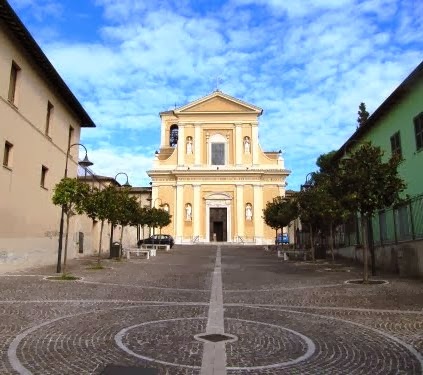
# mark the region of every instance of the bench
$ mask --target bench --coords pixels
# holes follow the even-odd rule
[[[278,250],[278,258],[282,258],[285,260],[289,260],[289,256],[291,255],[294,257],[292,258],[297,258],[301,257],[305,260],[307,260],[308,255],[309,256],[311,257],[311,252],[310,250],[298,249],[296,250]]]
[[[126,254],[127,259],[130,259],[130,254],[132,253],[138,256],[138,255],[142,254],[146,255],[146,259],[149,259],[150,257],[150,250],[141,249],[137,248],[125,248],[124,250]]]
[[[170,245],[164,244],[142,244],[140,248],[146,250],[154,250],[154,251],[158,250],[162,250],[169,251],[170,249]]]

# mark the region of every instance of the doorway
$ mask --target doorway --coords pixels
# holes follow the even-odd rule
[[[217,242],[227,242],[227,208],[210,208],[210,226],[209,224],[210,232],[210,240],[213,241],[215,237]]]

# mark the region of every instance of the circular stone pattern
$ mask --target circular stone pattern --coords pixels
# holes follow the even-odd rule
[[[304,361],[311,357],[315,351],[315,346],[312,340],[306,336],[294,330],[278,325],[258,322],[240,319],[225,319],[225,332],[238,336],[238,341],[227,343],[227,366],[232,369],[243,369],[248,368],[249,370],[260,369],[267,369],[290,366]]]
[[[35,374],[75,374],[94,373],[109,363],[126,365],[165,366],[169,374],[194,373],[201,367],[204,345],[193,336],[206,332],[207,318],[198,316],[205,313],[204,309],[188,306],[122,306],[113,309],[75,314],[51,320],[35,326],[19,334],[9,346],[8,356],[15,369],[20,368],[19,373],[31,372]],[[248,316],[250,320],[238,319],[239,308],[227,307],[225,311],[225,333],[237,336],[237,341],[225,343],[228,375],[263,374],[373,374],[421,374],[421,366],[418,355],[397,338],[364,326],[333,317],[299,311],[255,309],[245,307],[242,315]],[[148,320],[155,316],[155,321]]]

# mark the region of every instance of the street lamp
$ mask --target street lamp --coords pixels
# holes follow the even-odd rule
[[[121,175],[121,174],[126,176],[126,182],[121,186],[125,188],[129,188],[133,187],[129,184],[128,180],[128,176],[127,174],[123,172],[119,172],[119,174],[118,172],[114,178],[116,181],[117,176]]]
[[[343,148],[344,152],[342,158],[341,156],[341,161],[344,162],[352,160],[351,156],[348,155],[348,149],[347,151],[348,145],[350,145],[352,143],[361,143],[360,141],[355,139],[350,139],[352,140],[347,141]]]
[[[312,187],[312,182],[310,178],[309,180],[309,176],[313,175],[314,172],[307,173],[305,182],[302,186],[301,184],[301,192],[302,190],[306,190],[311,187]]]
[[[64,205],[62,205],[61,211],[60,226],[59,230],[58,257],[56,273],[61,273],[61,264],[63,235],[64,219]],[[67,178],[68,168],[68,163],[69,155],[71,147],[75,146],[79,146],[83,147],[85,151],[85,155],[84,159],[78,162],[81,167],[86,168],[93,165],[89,160],[87,156],[87,150],[84,145],[79,143],[75,143],[70,145],[69,146],[66,153],[66,160],[65,165],[64,178]]]

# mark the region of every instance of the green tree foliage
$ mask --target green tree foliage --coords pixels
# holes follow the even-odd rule
[[[290,222],[296,218],[298,214],[297,204],[293,201],[280,196],[274,198],[271,202],[267,202],[264,210],[263,208],[263,218],[266,224],[271,228],[275,229],[277,238],[277,232],[279,228],[283,232],[283,227],[288,226]]]
[[[312,259],[315,260],[315,254],[314,235],[317,230],[321,224],[322,217],[321,213],[323,209],[324,203],[323,197],[324,193],[322,189],[318,189],[315,185],[312,179],[313,183],[310,187],[299,192],[296,198],[299,210],[299,216],[303,225],[308,225],[310,230],[310,244]]]
[[[357,122],[358,122],[358,127],[359,127],[363,126],[369,117],[369,112],[367,112],[365,103],[363,102],[361,102],[359,106]]]
[[[343,195],[343,191],[340,185],[340,176],[339,163],[332,161],[336,151],[332,151],[328,153],[320,155],[316,163],[319,168],[318,172],[314,173],[315,187],[318,191],[316,192],[320,201],[320,212],[316,213],[320,218],[320,232],[329,235],[329,242],[332,258],[334,261],[334,227],[340,224],[345,220],[349,213],[341,204],[341,199]]]
[[[138,213],[140,209],[139,204],[136,197],[130,195],[130,189],[125,188],[117,189],[116,196],[116,204],[114,205],[117,211],[115,214],[116,223],[121,225],[122,229],[121,230],[120,243],[123,244],[123,236],[125,227],[129,225],[137,225]]]
[[[156,228],[160,228],[160,233],[162,228],[170,224],[171,222],[171,215],[166,211],[163,209],[154,207],[147,210],[147,223],[152,229],[153,227],[153,234],[155,229]]]
[[[84,202],[89,194],[89,186],[75,178],[64,178],[55,186],[52,200],[53,204],[61,206],[66,216],[66,229],[64,253],[63,272],[65,275],[66,270],[69,228],[70,216],[77,214],[82,214],[84,211]]]
[[[383,158],[384,154],[380,147],[373,146],[370,142],[366,142],[350,155],[351,157],[343,162],[339,180],[340,188],[343,192],[343,196],[340,203],[352,213],[360,213],[361,217],[361,224],[363,240],[363,254],[364,264],[363,281],[368,282],[368,264],[367,255],[369,246],[368,241],[367,224],[369,219],[379,210],[385,207],[390,206],[400,201],[400,195],[406,186],[404,182],[398,174],[398,167],[402,161],[401,157],[396,154],[391,157],[384,163]]]
[[[159,209],[158,212],[159,210],[158,224],[157,222],[161,235],[162,228],[168,226],[171,222],[171,218],[172,216],[167,211],[163,209]]]
[[[112,220],[117,220],[116,215],[118,203],[117,194],[117,188],[111,185],[101,190],[96,188],[92,189],[86,200],[84,205],[84,209],[87,214],[90,218],[98,220],[101,222],[100,233],[99,245],[98,260],[99,265],[101,261],[102,245],[102,238],[105,220],[106,221],[112,222]]]

